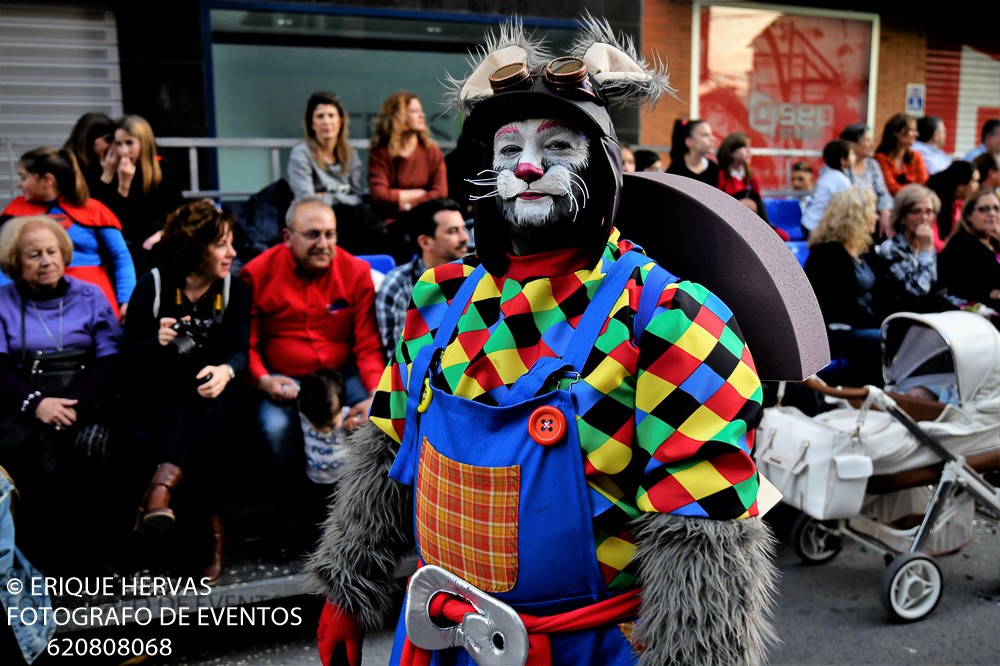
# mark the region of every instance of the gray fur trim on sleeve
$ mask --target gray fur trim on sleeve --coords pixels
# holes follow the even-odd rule
[[[367,631],[380,629],[392,608],[393,596],[398,586],[393,575],[398,558],[412,543],[411,488],[389,478],[388,473],[399,447],[373,423],[369,422],[349,437],[348,468],[338,483],[320,541],[307,566],[310,587],[323,594],[332,602],[351,613]]]
[[[729,666],[760,664],[766,661],[767,652],[778,640],[771,626],[777,573],[772,561],[776,543],[767,525],[759,518],[720,521],[660,514],[647,514],[631,524],[636,537],[642,604],[633,639],[636,644],[644,646],[639,658],[639,666],[662,666],[679,663],[688,666],[725,664]]]

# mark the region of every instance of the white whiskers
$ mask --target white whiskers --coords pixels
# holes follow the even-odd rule
[[[571,179],[571,183],[577,185],[580,189],[584,200],[589,199],[589,189],[583,177],[571,170],[568,172]]]
[[[568,184],[564,182],[560,182],[556,185],[560,188],[569,201],[569,210],[573,215],[573,220],[575,223],[579,210],[579,205],[574,194]]]
[[[479,195],[469,195],[469,201],[477,201],[486,198],[490,198],[495,196],[499,194],[499,189],[495,189],[485,194]]]
[[[585,182],[582,177],[570,170],[566,170],[566,180],[560,179],[558,186],[570,200],[569,209],[573,214],[573,221],[575,222],[579,213],[589,197],[589,190]],[[583,201],[583,205],[580,204],[573,190],[574,185],[579,188]]]
[[[494,174],[493,178],[468,178],[462,180],[478,187],[494,187],[494,189],[486,194],[476,195],[470,195],[468,200],[474,201],[495,196],[499,194],[499,189],[496,189],[497,185],[497,181],[498,171],[486,169],[479,172],[476,176],[481,176],[484,174]]]
[[[549,173],[547,178],[548,186],[537,191],[542,194],[555,194],[545,190],[553,190],[568,198],[569,209],[573,214],[574,221],[590,197],[588,186],[582,176],[567,168],[561,168]],[[519,179],[513,178],[511,171],[483,170],[476,175],[490,174],[494,177],[480,178],[482,177],[463,179],[476,187],[489,187],[493,189],[483,194],[469,196],[470,201],[476,201],[500,195],[506,199],[511,198],[520,192],[528,190],[532,191],[536,190]],[[506,178],[503,184],[499,183],[502,176]],[[506,191],[501,194],[501,188]],[[579,197],[575,194],[579,190]]]

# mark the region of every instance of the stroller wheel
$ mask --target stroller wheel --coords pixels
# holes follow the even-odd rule
[[[930,613],[935,607],[940,599],[943,584],[940,569],[934,560],[926,554],[918,553],[905,553],[896,558],[885,571],[882,576],[880,597],[883,605],[887,611],[895,620],[909,622],[921,619]]]
[[[842,543],[837,521],[819,521],[806,514],[801,514],[796,520],[792,528],[790,538],[796,554],[807,564],[816,565],[825,563],[833,559],[841,551]]]

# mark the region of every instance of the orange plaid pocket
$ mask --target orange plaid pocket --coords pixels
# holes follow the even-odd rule
[[[478,467],[454,461],[439,453],[424,437],[417,479],[416,502],[416,527],[422,556],[425,563],[438,565],[487,593],[507,592],[516,584],[518,565],[518,517],[520,474],[520,466],[500,467]]]

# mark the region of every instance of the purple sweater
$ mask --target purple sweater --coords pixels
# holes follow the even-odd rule
[[[102,360],[117,354],[121,331],[120,327],[105,296],[97,286],[67,276],[51,298],[28,299],[25,310],[24,335],[26,342],[22,338],[21,315],[24,290],[16,282],[0,286],[0,397],[5,407],[20,406],[20,401],[33,390],[18,369],[22,361],[22,349],[30,356],[34,351],[56,351],[56,343],[42,324],[43,320],[57,341],[60,337],[60,299],[62,303],[62,345],[64,349],[91,349],[98,360],[92,373],[95,380],[104,374]],[[86,401],[97,398],[99,390],[92,381],[86,381],[70,396]]]

